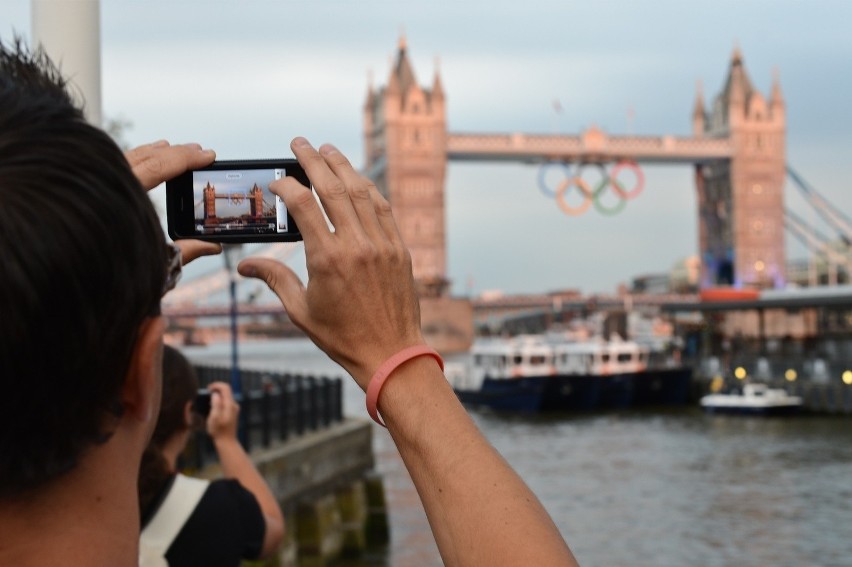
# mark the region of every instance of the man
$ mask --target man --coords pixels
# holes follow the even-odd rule
[[[0,565],[136,565],[139,525],[136,486],[140,457],[154,425],[159,405],[163,320],[159,313],[160,298],[170,285],[169,261],[180,258],[169,253],[159,219],[145,191],[188,168],[208,165],[215,155],[194,145],[172,146],[162,142],[139,148],[125,157],[108,135],[87,123],[66,94],[64,81],[42,53],[31,54],[18,42],[0,50],[0,372]],[[187,258],[218,251],[217,246],[192,243],[184,246]]]
[[[40,69],[44,60],[5,53],[0,58],[0,266],[0,386],[0,565],[133,565],[136,559],[139,524],[136,485],[140,459],[158,410],[163,323],[158,311],[160,295],[168,287],[166,246],[155,213],[139,185],[150,188],[187,169],[209,164],[214,155],[195,146],[172,147],[162,142],[138,149],[125,158],[105,134],[87,124],[54,84],[57,73]],[[399,234],[389,204],[334,146],[312,147],[306,139],[296,137],[290,147],[306,171],[320,201],[290,177],[270,185],[284,200],[303,235],[310,280],[305,287],[288,267],[272,260],[248,259],[238,266],[242,276],[262,278],[281,300],[293,320],[367,392],[371,415],[380,411],[422,499],[444,562],[449,565],[576,565],[572,555],[541,503],[479,432],[458,401],[424,343],[409,254]],[[216,251],[210,248],[185,249],[187,256]],[[335,227],[330,231],[322,210]]]

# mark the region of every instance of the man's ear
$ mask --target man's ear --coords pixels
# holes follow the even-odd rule
[[[165,327],[165,322],[162,316],[145,319],[141,324],[122,391],[122,398],[123,406],[127,415],[143,422],[156,421],[160,406],[162,391],[163,337]]]
[[[193,407],[194,400],[190,400],[186,402],[184,410],[184,422],[187,428],[192,428],[195,422],[194,418]]]

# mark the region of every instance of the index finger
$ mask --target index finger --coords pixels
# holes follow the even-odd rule
[[[315,190],[330,221],[338,231],[344,228],[359,225],[359,220],[344,182],[340,178],[330,167],[325,157],[312,146],[305,138],[297,137],[291,143],[291,149],[308,176]]]
[[[167,143],[156,143],[148,146],[140,147],[125,154],[134,174],[146,190],[152,189],[164,182],[188,170],[203,167],[213,162],[215,158],[215,152],[201,148],[199,144],[185,144],[172,146]]]

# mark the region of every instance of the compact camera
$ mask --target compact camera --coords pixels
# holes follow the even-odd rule
[[[198,390],[192,406],[192,411],[206,419],[209,415],[211,408],[211,391],[205,387]]]
[[[169,236],[174,240],[189,238],[226,243],[290,242],[301,240],[302,237],[283,200],[268,189],[271,182],[292,176],[310,191],[310,181],[300,164],[294,159],[276,160],[256,160],[218,161],[206,167],[186,172],[166,183],[166,201]]]

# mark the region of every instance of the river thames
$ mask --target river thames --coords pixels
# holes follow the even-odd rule
[[[485,436],[520,474],[544,504],[583,567],[634,565],[661,566],[852,566],[852,418],[804,415],[785,418],[730,417],[705,415],[695,406],[659,411],[628,411],[586,415],[509,416],[480,411],[470,411]],[[419,499],[386,430],[374,425],[374,449],[378,470],[384,477],[391,530],[391,545],[356,562],[334,564],[350,566],[430,567],[442,564]],[[344,414],[367,419],[363,391],[307,340],[292,339],[284,341],[250,342],[240,344],[240,367],[344,377]],[[228,365],[230,344],[214,344],[207,347],[188,347],[182,350],[197,363]]]

